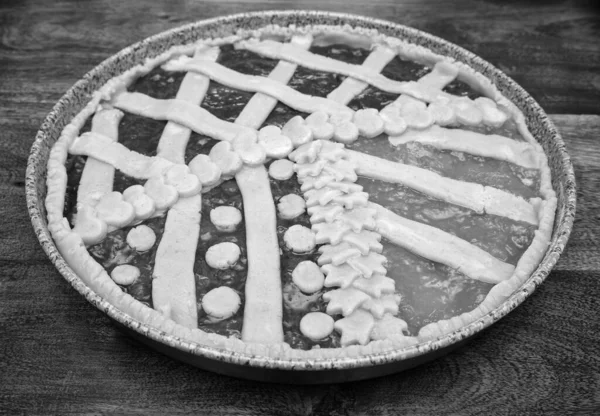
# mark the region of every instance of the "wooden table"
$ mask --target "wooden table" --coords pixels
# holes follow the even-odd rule
[[[248,2],[241,0],[128,2],[116,0],[50,2],[5,0],[0,5],[0,194],[1,237],[0,242],[0,413],[12,414],[259,414],[344,415],[367,414],[588,414],[600,412],[600,250],[600,22],[598,9],[581,2],[554,1],[544,7],[532,2],[418,1],[367,0],[308,0],[289,4],[279,1]],[[233,12],[292,8],[323,9],[380,17],[419,28],[466,47],[501,68],[528,90],[551,115],[564,137],[576,168],[578,183],[578,214],[568,248],[547,280],[530,299],[467,346],[443,358],[404,373],[368,381],[338,385],[308,387],[252,383],[198,370],[170,359],[135,342],[117,330],[102,313],[91,306],[64,281],[41,250],[29,222],[24,195],[24,176],[28,152],[38,127],[59,97],[88,70],[125,46],[153,34],[192,21]]]

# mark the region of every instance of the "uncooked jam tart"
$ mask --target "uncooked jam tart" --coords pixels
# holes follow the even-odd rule
[[[415,345],[459,329],[484,315],[511,294],[537,267],[550,239],[556,204],[545,153],[526,128],[522,113],[487,79],[464,64],[409,43],[361,28],[322,25],[286,28],[273,26],[239,32],[234,36],[178,46],[109,80],[63,131],[49,158],[47,205],[49,228],[63,257],[87,285],[133,318],[188,342],[273,358],[321,358],[363,355]]]

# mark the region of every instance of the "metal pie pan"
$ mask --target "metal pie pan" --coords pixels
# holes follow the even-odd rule
[[[33,226],[43,249],[65,279],[92,304],[105,313],[121,328],[138,340],[167,355],[200,368],[236,377],[262,381],[309,384],[341,382],[372,378],[408,369],[443,355],[460,346],[518,306],[541,284],[556,263],[566,244],[573,224],[576,202],[575,179],[573,169],[562,139],[553,124],[535,100],[513,80],[484,60],[458,46],[421,31],[387,21],[353,15],[311,11],[270,11],[232,15],[204,20],[158,34],[126,48],[103,62],[87,74],[60,99],[46,118],[36,136],[28,162],[26,177],[26,191],[27,203]],[[312,24],[347,25],[372,29],[428,48],[439,54],[452,57],[467,64],[490,79],[504,95],[517,105],[525,115],[529,129],[547,154],[558,203],[551,242],[542,261],[532,275],[506,300],[480,319],[450,334],[415,346],[384,353],[352,358],[313,360],[288,360],[246,355],[190,343],[158,330],[134,319],[91,290],[71,269],[58,251],[48,229],[44,202],[46,195],[46,168],[50,151],[64,127],[85,105],[95,91],[109,79],[142,62],[145,58],[155,56],[173,46],[209,37],[222,37],[235,33],[239,28],[256,29],[270,24],[303,26]]]

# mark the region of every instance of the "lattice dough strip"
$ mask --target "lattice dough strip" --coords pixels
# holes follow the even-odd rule
[[[201,107],[180,99],[172,99],[166,100],[156,99],[144,94],[133,92],[121,92],[113,97],[110,103],[117,108],[141,116],[158,120],[172,121],[188,128],[199,134],[208,136],[216,140],[231,141],[236,135],[246,132],[247,128],[220,119]]]
[[[512,276],[515,267],[497,259],[490,254],[474,245],[451,234],[431,226],[404,218],[394,213],[386,208],[371,202],[368,207],[377,209],[376,229],[380,234],[391,242],[416,254],[435,262],[441,263],[458,270],[468,277],[482,281],[495,284],[505,280]]]
[[[480,214],[488,213],[509,218],[516,221],[523,221],[534,225],[538,224],[537,212],[534,206],[523,198],[499,189],[474,183],[448,178],[429,170],[388,160],[367,154],[349,150],[348,153],[350,161],[355,163],[358,175],[393,183],[399,183],[443,201],[469,208]]]
[[[425,83],[394,81],[371,69],[363,66],[348,63],[306,51],[289,44],[285,44],[271,40],[259,41],[252,39],[238,42],[235,47],[246,49],[266,57],[292,62],[314,70],[340,74],[365,82],[381,90],[391,93],[406,94],[426,102],[432,102],[440,98],[451,100],[457,98],[440,90]]]
[[[191,129],[173,121],[169,121],[165,127],[158,144],[157,151],[157,156],[164,158],[172,162],[181,164],[185,163],[185,150],[191,134]],[[199,105],[205,96],[209,86],[210,79],[205,76],[193,73],[186,74],[176,95],[176,99],[186,101],[193,104]],[[208,47],[199,50],[195,53],[195,57],[201,57],[206,60],[215,61],[218,57],[220,50],[216,47]]]
[[[77,212],[75,216],[75,225],[74,230],[82,239],[86,245],[96,244],[104,238],[108,232],[114,229],[122,221],[126,221],[135,215],[133,207],[121,200],[118,206],[122,208],[116,216],[109,210],[101,209],[102,213],[109,215],[100,217],[97,207],[104,207],[113,205],[107,199],[121,199],[120,195],[112,193],[114,176],[114,167],[110,164],[96,158],[91,157],[86,160],[82,174],[77,194]],[[108,109],[98,107],[92,121],[92,134],[98,134],[105,138],[111,146],[118,145],[118,126],[123,114],[120,110]]]
[[[236,180],[242,194],[246,224],[248,271],[245,287],[245,297],[244,320],[242,331],[242,339],[246,342],[258,342],[267,344],[283,342],[283,326],[282,293],[280,269],[280,257],[276,226],[276,210],[270,187],[269,179],[266,168],[262,165],[253,167],[245,166],[236,176]],[[235,122],[257,129],[269,115],[277,103],[277,99],[261,94],[255,94]],[[296,65],[280,61],[270,75],[275,82],[288,83],[296,69]],[[313,37],[295,37],[290,41],[304,48],[309,48]]]
[[[435,125],[423,130],[411,130],[399,136],[388,138],[392,146],[410,142],[417,142],[430,145],[439,149],[464,152],[473,155],[501,160],[527,168],[538,168],[540,164],[538,150],[526,142],[521,142],[496,134],[489,135],[467,130],[454,128],[450,129]]]
[[[88,156],[82,173],[77,194],[77,203],[94,206],[98,201],[100,197],[112,191],[113,187],[114,173],[115,167]],[[118,126],[123,114],[121,111],[114,109],[107,109],[103,108],[98,110],[93,117],[91,131],[105,136],[111,140],[116,142],[118,139]]]
[[[116,169],[127,175],[137,179],[148,179],[154,176],[159,175],[166,169],[174,165],[172,162],[161,157],[143,155],[135,151],[130,150],[122,144],[114,141],[111,137],[92,130],[74,139],[69,149],[70,154],[77,155],[84,155],[101,162],[110,165],[113,170]]]
[[[311,113],[322,111],[328,114],[345,113],[352,113],[350,109],[344,105],[323,97],[318,97],[304,94],[273,78],[243,74],[216,63],[199,60],[194,60],[188,57],[183,56],[176,60],[170,61],[163,66],[164,69],[174,71],[192,71],[206,75],[217,82],[234,89],[268,95],[290,107],[302,112]]]
[[[196,292],[194,269],[196,251],[200,230],[202,199],[200,194],[179,200],[168,211],[162,238],[156,252],[152,286],[152,299],[154,308],[181,325],[191,328],[197,328],[198,324]],[[165,127],[158,144],[158,156],[176,163],[185,163],[185,150],[191,133],[190,129],[169,121]],[[177,99],[186,101],[198,106],[207,92],[210,80],[203,76],[188,72],[183,80],[177,94]],[[207,59],[217,59],[218,50],[199,50],[196,55],[207,54]]]
[[[353,99],[368,87],[368,83],[359,80],[348,76],[339,86],[327,95],[327,98],[342,104],[346,105]],[[392,60],[396,57],[395,51],[385,46],[377,45],[373,51],[365,60],[363,63],[364,66],[373,70],[379,72]]]

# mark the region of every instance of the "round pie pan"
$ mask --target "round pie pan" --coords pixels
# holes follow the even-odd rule
[[[158,34],[126,48],[103,62],[84,76],[58,101],[41,126],[31,150],[26,173],[26,193],[28,208],[34,229],[43,249],[64,278],[92,304],[105,313],[122,329],[138,340],[167,355],[203,369],[242,378],[263,381],[312,384],[358,380],[380,376],[408,369],[438,357],[464,344],[471,338],[500,319],[524,301],[543,281],[556,263],[566,244],[572,227],[576,204],[575,179],[573,169],[562,139],[553,124],[535,100],[513,80],[484,60],[458,46],[421,31],[387,21],[346,14],[310,11],[269,11],[233,15],[204,20]],[[211,348],[185,341],[151,327],[134,319],[91,290],[70,268],[57,249],[48,230],[44,202],[46,195],[46,168],[50,151],[64,126],[83,108],[95,91],[109,79],[142,62],[145,58],[156,56],[172,46],[191,42],[203,38],[229,36],[240,28],[255,29],[269,24],[302,26],[311,24],[348,25],[377,30],[381,33],[424,46],[439,54],[452,57],[467,64],[490,79],[504,95],[517,105],[525,115],[528,127],[547,155],[558,203],[551,241],[543,259],[533,274],[504,302],[476,321],[440,338],[411,347],[361,357],[317,360],[288,360],[248,355]]]

